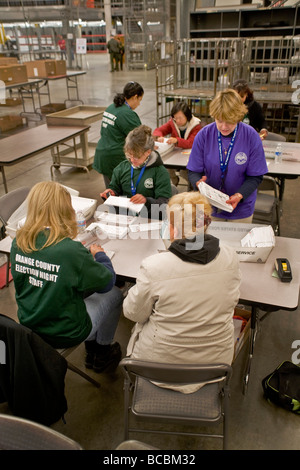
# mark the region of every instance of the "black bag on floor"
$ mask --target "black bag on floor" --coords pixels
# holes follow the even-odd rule
[[[281,364],[270,374],[262,380],[262,384],[265,398],[275,404],[295,413],[300,414],[300,367],[292,362],[286,361]]]

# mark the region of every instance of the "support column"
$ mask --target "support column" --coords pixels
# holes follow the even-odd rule
[[[110,38],[112,29],[112,24],[111,5],[111,0],[104,0],[104,11],[106,27],[106,42],[108,42]]]

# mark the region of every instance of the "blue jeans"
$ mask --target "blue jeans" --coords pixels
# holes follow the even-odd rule
[[[86,307],[92,323],[92,329],[89,335],[86,339],[88,341],[96,340],[97,343],[104,345],[111,344],[113,340],[118,323],[122,308],[123,298],[122,292],[115,285],[112,290],[106,293],[95,293],[86,298],[85,301]]]

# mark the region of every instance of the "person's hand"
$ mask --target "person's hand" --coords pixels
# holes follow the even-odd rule
[[[234,195],[230,196],[226,203],[232,205],[233,209],[235,209],[240,201],[244,198],[243,197],[240,193],[235,193]]]
[[[263,140],[267,137],[268,133],[267,129],[264,128],[260,130],[259,135],[261,139],[262,140]]]
[[[135,204],[145,204],[146,202],[146,197],[145,197],[141,194],[136,194],[130,198],[130,202],[134,203]]]
[[[196,182],[196,186],[198,187],[199,183],[202,182],[206,182],[207,178],[207,176],[203,176],[201,179]]]
[[[95,256],[96,253],[100,252],[104,252],[104,250],[100,245],[96,244],[92,244],[90,247],[90,251],[93,256]]]
[[[166,141],[168,145],[169,144],[177,144],[178,142],[177,138],[173,137],[171,137]]]
[[[164,141],[164,137],[163,136],[159,136],[158,138],[157,136],[157,140],[156,138],[157,142],[159,142],[163,143]]]
[[[110,195],[115,196],[115,194],[113,190],[108,188],[108,190],[107,188],[104,192],[100,193],[100,195],[103,199],[107,199]]]

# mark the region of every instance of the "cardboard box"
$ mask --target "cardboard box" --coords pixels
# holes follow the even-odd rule
[[[0,116],[0,128],[1,132],[5,132],[6,131],[11,130],[18,127],[23,126],[23,121],[21,117],[22,116],[12,115],[3,115],[5,116]]]
[[[55,76],[56,75],[56,71],[55,60],[50,60],[46,59],[48,60],[40,60],[30,61],[25,63],[27,70],[27,74],[29,78],[35,78],[40,77],[44,78],[46,77]]]
[[[56,60],[55,63],[55,75],[66,75],[67,71],[66,65],[66,61],[64,60]]]
[[[10,85],[11,84],[27,82],[28,80],[27,70],[25,65],[20,65],[16,65],[0,66],[0,80],[3,80],[6,85]]]
[[[17,106],[22,104],[22,100],[19,98],[5,98],[5,103],[1,103],[0,101],[0,106],[8,107]]]
[[[72,205],[75,212],[82,211],[86,221],[93,217],[95,211],[97,206],[97,200],[88,198],[79,197],[77,193],[79,192],[65,186],[66,189],[70,192],[71,196]],[[6,234],[12,238],[14,238],[18,229],[23,225],[26,219],[27,207],[26,202],[23,202],[16,210],[9,219],[5,228]]]
[[[240,242],[243,237],[250,232],[253,227],[260,227],[262,225],[237,223],[223,222],[212,222],[207,231],[207,233],[219,238],[221,242],[234,247],[237,254],[241,262],[254,262],[265,263],[274,246],[260,247],[242,247]]]
[[[46,116],[46,121],[48,125],[82,126],[87,125],[102,119],[103,114],[106,108],[104,107],[84,105],[80,105],[55,113],[51,114],[50,116]]]
[[[7,65],[13,65],[18,64],[18,59],[15,57],[0,57],[0,66]]]
[[[64,103],[48,103],[48,104],[41,106],[41,113],[44,114],[49,114],[57,112],[66,109],[66,107]]]

